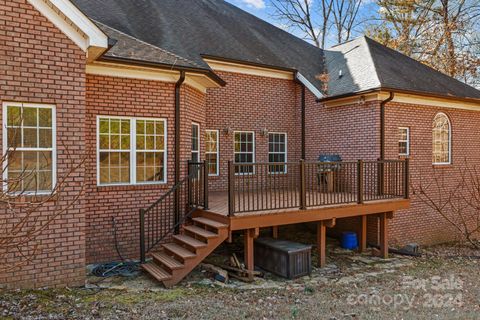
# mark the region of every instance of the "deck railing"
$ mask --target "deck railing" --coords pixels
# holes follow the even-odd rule
[[[257,163],[241,164],[229,162],[228,194],[229,202],[229,216],[236,213],[296,208],[305,209],[309,207],[354,203],[360,204],[370,201],[401,198],[409,198],[409,164],[408,160],[357,161],[351,162],[346,161],[338,162],[307,162]]]

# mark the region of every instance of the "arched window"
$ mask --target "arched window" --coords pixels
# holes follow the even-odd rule
[[[451,161],[451,127],[449,119],[446,114],[442,113],[437,113],[433,121],[433,138],[432,142],[433,154],[433,164],[449,164]]]

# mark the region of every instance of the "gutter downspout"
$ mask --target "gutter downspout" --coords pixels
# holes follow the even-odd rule
[[[378,191],[379,195],[384,195],[384,163],[381,161],[385,160],[385,108],[386,104],[394,99],[394,93],[390,91],[389,97],[380,103],[380,159],[379,157],[380,162],[378,168],[379,173],[378,186]]]
[[[394,93],[390,91],[388,99],[383,100],[380,104],[380,160],[385,160],[385,106],[386,104],[394,99]]]
[[[177,185],[180,181],[180,146],[181,142],[180,135],[181,124],[180,113],[180,92],[181,86],[185,80],[185,71],[180,71],[180,76],[178,80],[175,84],[175,153],[174,176],[174,185]],[[180,218],[180,195],[178,187],[175,191],[175,225],[178,225]],[[179,226],[177,226],[176,231],[179,232]]]
[[[305,122],[306,114],[305,96],[306,92],[305,85],[302,84],[301,89],[301,156],[302,160],[305,160],[306,156],[305,138],[306,134]]]

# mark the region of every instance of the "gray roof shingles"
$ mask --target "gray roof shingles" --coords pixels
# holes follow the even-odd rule
[[[194,63],[201,68],[210,69],[201,56],[210,56],[287,69],[297,70],[320,90],[322,83],[316,77],[324,72],[322,50],[226,2],[221,0],[72,0],[90,18],[121,33],[174,54]],[[131,57],[131,50],[114,46],[115,56]]]
[[[361,37],[326,50],[322,50],[222,0],[72,0],[76,5],[88,16],[111,38],[118,42],[105,54],[105,58],[120,58],[167,65],[173,65],[194,68],[212,73],[203,57],[214,57],[298,71],[319,90],[323,89],[321,80],[328,69],[327,98],[377,89],[390,89],[464,98],[480,99],[480,91],[437,71],[394,50],[388,48],[367,37]]]
[[[361,37],[337,46],[325,51],[326,66],[329,71],[328,98],[359,92],[377,89],[379,88],[455,97],[480,99],[480,91],[466,84],[433,69],[413,59],[383,45],[367,37]],[[342,77],[338,76],[341,69]]]

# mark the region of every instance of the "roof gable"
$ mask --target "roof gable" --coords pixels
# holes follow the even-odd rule
[[[377,89],[405,91],[449,97],[480,99],[480,91],[468,85],[431,68],[399,52],[389,48],[367,37],[361,37],[348,42],[331,48],[325,51],[326,65],[329,74],[328,93],[329,98]]]
[[[69,0],[27,0],[30,4],[49,20],[60,30],[84,51],[88,51],[96,56],[88,58],[95,58],[108,47],[108,37],[87,17]],[[101,50],[88,50],[92,48],[98,48]]]

